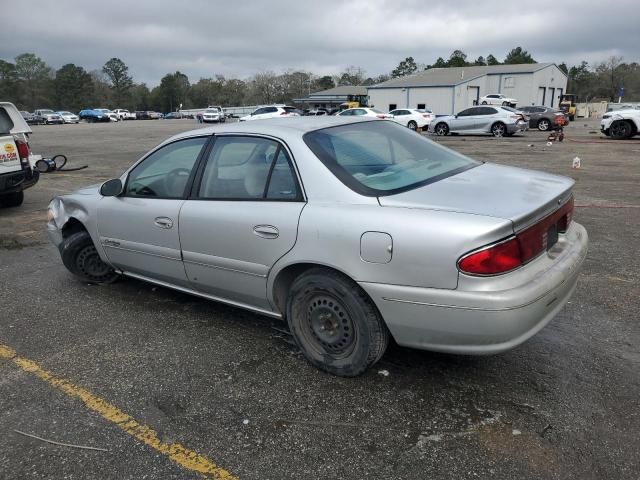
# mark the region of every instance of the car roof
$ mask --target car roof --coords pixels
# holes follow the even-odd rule
[[[287,134],[300,136],[308,132],[330,127],[347,124],[371,121],[381,121],[373,118],[353,118],[334,116],[298,116],[300,117],[278,118],[240,122],[228,123],[189,131],[181,133],[170,138],[165,143],[183,138],[201,135],[208,135],[224,133],[241,133],[265,135],[269,136],[280,137]]]

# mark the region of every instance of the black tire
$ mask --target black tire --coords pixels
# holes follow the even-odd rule
[[[574,121],[575,117],[572,115],[569,116],[569,121]]]
[[[509,106],[509,102],[503,101],[502,104],[502,106]]]
[[[438,136],[445,136],[450,133],[449,132],[449,128],[447,124],[443,122],[439,122],[434,128],[434,133]]]
[[[611,139],[619,140],[633,137],[633,125],[629,122],[625,120],[615,120],[611,125],[609,129]]]
[[[112,267],[102,261],[88,232],[84,231],[72,234],[64,240],[60,247],[60,251],[63,263],[68,270],[83,281],[96,284],[110,284],[117,280],[120,276]]]
[[[297,278],[293,283],[287,300],[286,315],[289,328],[297,344],[308,361],[317,368],[337,376],[353,377],[361,374],[380,359],[386,350],[389,340],[389,332],[376,307],[364,291],[354,282],[337,272],[323,268],[313,268]]]
[[[494,137],[501,137],[506,136],[507,132],[506,125],[501,122],[497,122],[493,124],[491,128],[491,132]]]
[[[6,194],[0,196],[0,206],[9,207],[17,207],[23,204],[24,196],[23,190],[18,192],[14,192]]]
[[[417,131],[417,129],[418,127],[416,122],[412,120],[408,122],[407,127],[412,130]]]
[[[551,129],[551,121],[545,118],[541,118],[538,122],[537,128],[541,131],[547,131]]]
[[[487,105],[487,101],[483,101],[482,100],[481,105]]]

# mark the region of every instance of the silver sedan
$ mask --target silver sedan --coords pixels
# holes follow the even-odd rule
[[[381,358],[391,337],[402,346],[464,354],[492,354],[511,349],[541,330],[563,307],[574,290],[587,249],[587,232],[573,220],[572,179],[473,160],[439,145],[391,121],[301,117],[226,125],[187,132],[169,139],[135,163],[118,178],[52,199],[48,212],[48,234],[59,250],[65,267],[85,281],[106,284],[128,276],[285,320],[301,351],[312,364],[337,376],[359,375]]]
[[[529,126],[528,119],[524,114],[510,107],[492,106],[476,106],[461,111],[457,114],[437,117],[431,121],[429,128],[429,132],[440,136],[452,133],[461,134],[490,134],[497,137],[510,136],[516,133],[528,130]]]

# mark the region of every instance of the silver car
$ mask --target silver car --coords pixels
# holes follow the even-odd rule
[[[452,133],[461,134],[491,134],[497,137],[509,136],[522,131],[526,131],[529,127],[528,118],[520,112],[509,107],[495,106],[477,106],[463,110],[456,115],[449,115],[435,118],[431,121],[428,132],[441,136]]]
[[[541,330],[562,308],[574,290],[587,249],[587,232],[573,220],[572,179],[549,174],[477,161],[447,149],[391,121],[331,117],[301,118],[230,124],[186,132],[171,138],[147,154],[118,178],[54,198],[49,206],[47,227],[50,239],[59,249],[65,267],[85,281],[107,284],[125,275],[285,320],[300,349],[312,364],[338,376],[358,375],[381,358],[391,337],[402,346],[464,354],[492,354],[511,349]]]

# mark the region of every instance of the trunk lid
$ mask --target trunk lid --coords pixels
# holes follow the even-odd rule
[[[449,211],[493,217],[511,220],[515,231],[519,231],[556,210],[570,198],[574,181],[570,178],[519,168],[486,163],[477,167],[428,185],[395,195],[378,197],[382,207],[399,207]]]

